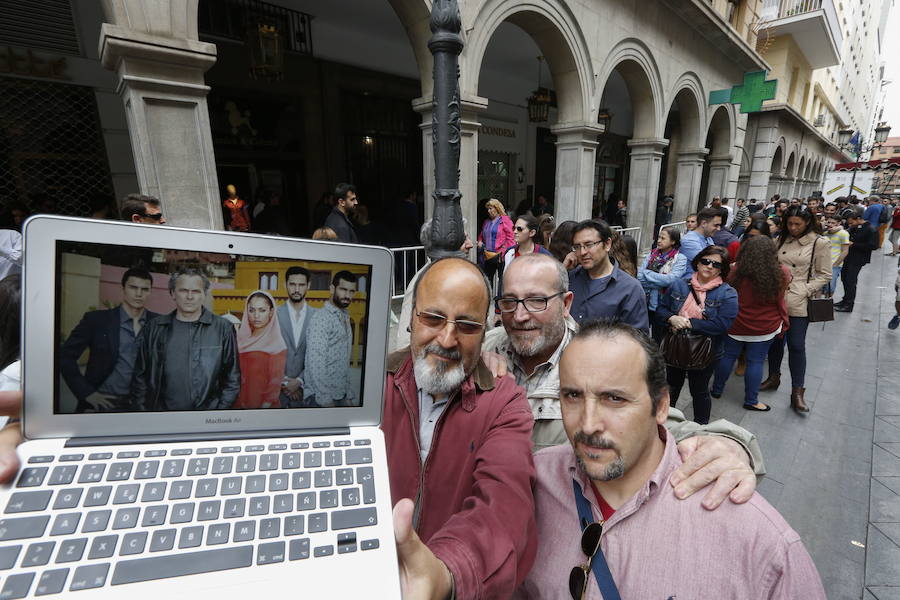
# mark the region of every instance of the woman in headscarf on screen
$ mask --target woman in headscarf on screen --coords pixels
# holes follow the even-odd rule
[[[268,292],[257,290],[247,297],[245,308],[237,334],[237,340],[242,378],[240,393],[234,408],[253,409],[279,407],[279,396],[284,375],[287,349],[280,330],[273,297]]]

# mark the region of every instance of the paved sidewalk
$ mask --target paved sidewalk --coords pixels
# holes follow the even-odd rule
[[[886,326],[893,312],[896,259],[883,257],[883,251],[873,254],[873,261],[860,274],[858,299],[853,314],[837,313],[835,322],[810,325],[807,341],[806,399],[812,410],[807,416],[799,416],[789,408],[790,378],[785,352],[781,386],[777,391],[760,393],[760,400],[774,407],[766,414],[742,410],[743,379],[732,375],[721,399],[713,401],[712,418],[728,418],[757,434],[769,471],[758,489],[801,535],[821,574],[829,599],[900,600],[900,330],[890,331]],[[684,391],[678,405],[691,415],[690,398]]]

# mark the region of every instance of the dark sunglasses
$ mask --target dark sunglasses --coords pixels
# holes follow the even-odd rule
[[[159,221],[163,217],[162,213],[151,214],[143,213],[141,215],[142,218],[147,218],[152,220]]]
[[[707,266],[713,267],[718,269],[722,269],[722,261],[715,261],[710,259],[704,258],[698,259],[698,263]]]
[[[588,558],[588,562],[582,565],[573,567],[569,576],[569,590],[573,600],[582,600],[585,594],[591,571],[593,559],[599,549],[602,530],[602,523],[594,522],[587,526],[582,533],[581,542],[581,548],[583,552]]]
[[[516,232],[522,232],[526,230],[526,228],[521,228],[523,227],[516,226],[515,229]]]

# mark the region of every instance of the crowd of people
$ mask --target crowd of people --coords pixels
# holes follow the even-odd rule
[[[815,199],[787,202],[776,197],[766,206],[738,201],[735,211],[719,200],[688,218],[685,232],[661,226],[652,251],[641,261],[635,244],[600,219],[554,224],[547,213],[509,217],[498,201],[482,224],[476,244],[466,238],[457,256],[429,262],[409,285],[398,329],[407,333],[387,360],[382,427],[386,440],[401,579],[405,596],[428,598],[496,598],[597,597],[611,589],[625,598],[710,597],[825,598],[819,575],[799,536],[755,490],[756,476],[764,474],[763,457],[752,433],[722,419],[709,423],[712,399],[720,397],[736,363],[744,379],[744,408],[767,412],[758,392],[779,388],[781,361],[787,347],[792,409],[803,415],[809,301],[827,294],[838,267],[845,294],[834,310],[853,310],[858,273],[875,249],[885,210],[890,212],[892,253],[898,253],[900,210],[872,196],[861,205],[853,198],[823,206]],[[281,308],[264,292],[248,296],[236,345],[283,363],[275,318],[283,330]],[[339,238],[356,205],[355,190],[347,188],[323,221]],[[16,424],[0,432],[0,477],[10,475],[16,464],[10,448],[20,440]],[[686,379],[692,397],[694,421],[687,421],[674,405]],[[15,415],[21,395],[0,393],[0,408]],[[182,272],[170,291],[204,286]],[[419,230],[426,249],[432,241],[428,221]],[[500,280],[495,290],[484,272],[494,267]],[[337,280],[332,287],[336,309],[342,301]]]

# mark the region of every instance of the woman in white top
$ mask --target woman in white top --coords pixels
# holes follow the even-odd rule
[[[539,222],[534,216],[522,215],[516,221],[514,227],[514,236],[516,244],[505,252],[504,257],[504,266],[508,267],[511,262],[518,256],[532,253],[541,253],[553,256],[548,250],[535,241],[537,235],[539,230]]]

